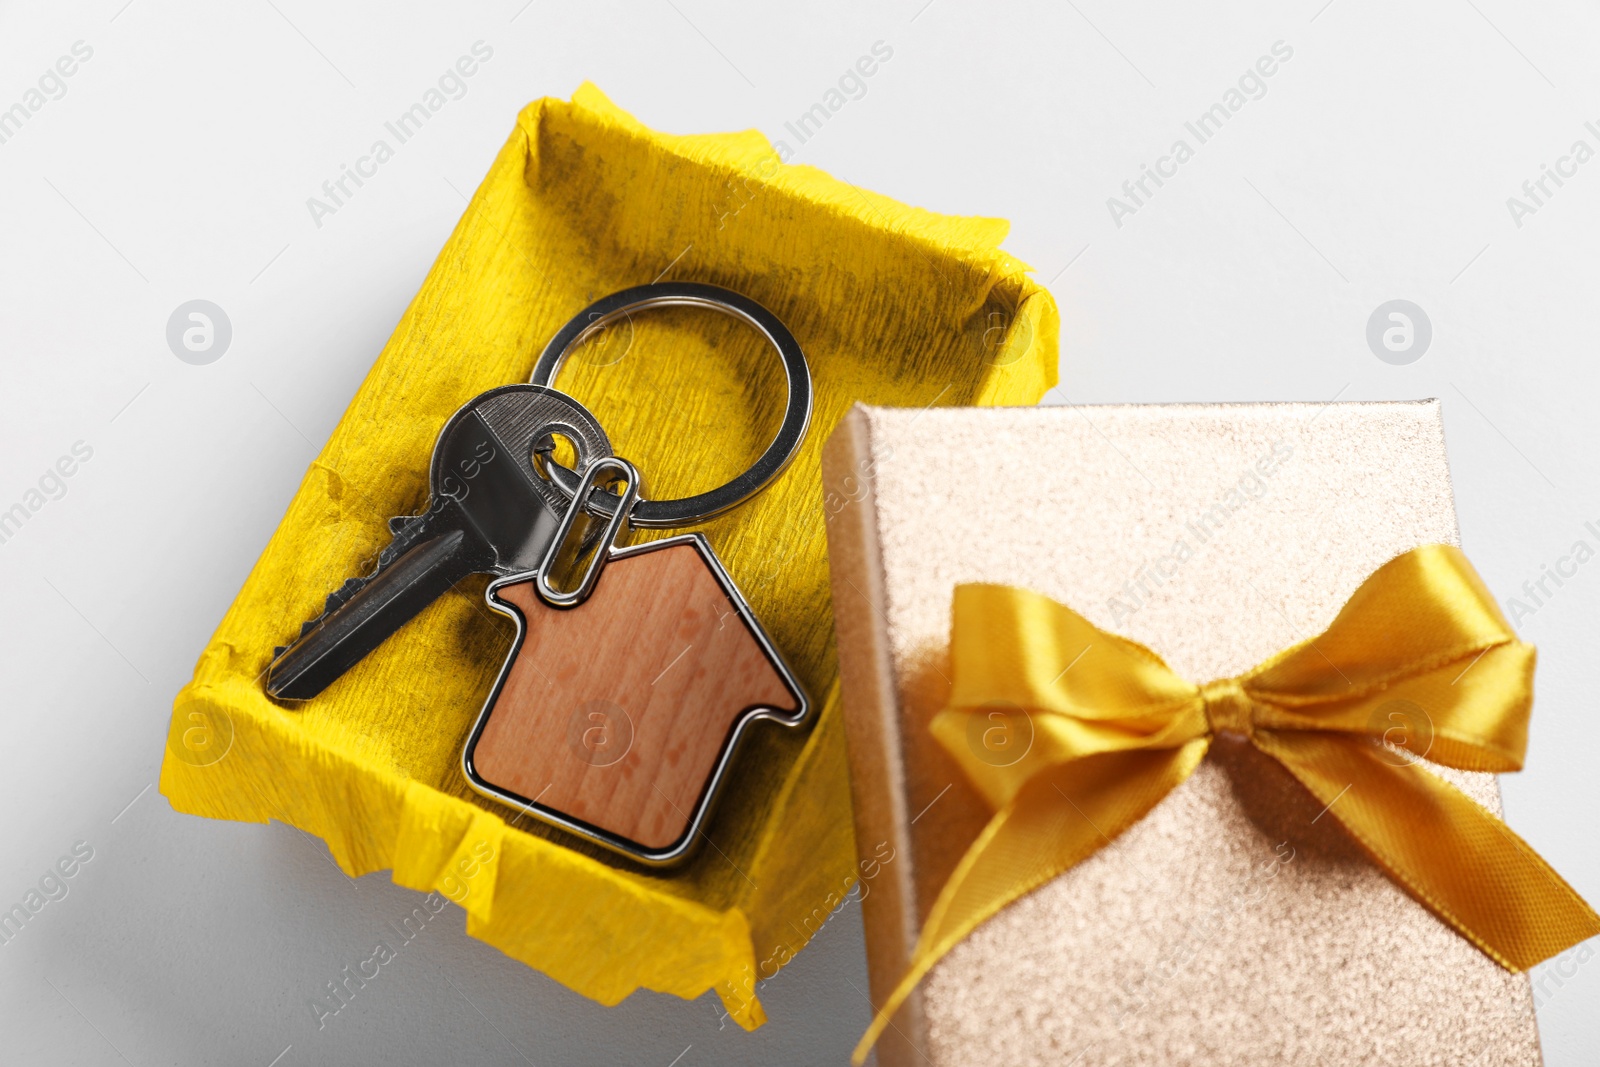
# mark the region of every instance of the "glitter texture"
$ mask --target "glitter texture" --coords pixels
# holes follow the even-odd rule
[[[926,730],[948,690],[946,656],[952,586],[978,580],[1030,587],[1070,605],[1098,625],[1153,647],[1179,674],[1198,682],[1233,674],[1326,627],[1349,595],[1381,563],[1424,542],[1459,543],[1437,401],[1406,403],[1194,405],[923,411],[858,408],[829,444],[830,539],[860,852],[888,840],[897,853],[863,903],[875,1002],[886,995],[939,888],[989,813]],[[1283,769],[1245,744],[1220,738],[1199,771],[1118,841],[991,919],[937,965],[878,1050],[882,1065],[1133,1065],[1381,1062],[1392,1066],[1540,1063],[1529,980],[1501,969],[1390,882]],[[1490,810],[1501,810],[1493,776],[1439,770]]]

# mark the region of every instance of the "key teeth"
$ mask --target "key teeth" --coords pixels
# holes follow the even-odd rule
[[[434,502],[430,502],[430,506],[421,513],[391,517],[387,522],[391,535],[390,541],[378,554],[378,565],[373,573],[391,563],[414,544],[418,532],[424,529],[423,523],[435,510]]]
[[[348,601],[365,585],[368,579],[364,577],[349,578],[325,598],[323,610],[314,618],[303,622],[298,638],[303,638]]]
[[[326,596],[322,611],[315,617],[303,623],[296,641],[303,639],[325,620],[342,607],[377,574],[414,546],[427,531],[425,523],[438,510],[436,502],[432,502],[421,514],[394,516],[388,520],[387,525],[391,533],[391,540],[378,554],[376,566],[367,574],[349,578],[343,584]],[[291,646],[282,646],[275,651],[275,659]]]
[[[365,578],[350,578],[325,598],[324,607],[319,620],[336,610],[351,598],[365,583]]]

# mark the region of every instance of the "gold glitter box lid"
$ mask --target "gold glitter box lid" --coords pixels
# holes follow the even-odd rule
[[[1030,587],[1073,607],[1097,625],[1152,647],[1182,676],[1201,680],[1235,674],[1328,625],[1349,595],[1381,563],[1422,543],[1459,543],[1438,401],[1411,402],[913,410],[857,407],[838,427],[824,453],[825,501],[858,848],[864,864],[863,908],[873,1002],[882,1002],[903,973],[929,907],[991,812],[927,731],[948,692],[947,651],[952,587],[967,581]],[[1218,740],[1197,772],[1112,845],[1002,911],[941,960],[877,1045],[880,1065],[1194,1065],[1366,1063],[1522,1067],[1541,1062],[1529,979],[1500,968],[1383,876],[1286,771],[1246,745]],[[1494,777],[1433,767],[1492,811],[1501,811]]]

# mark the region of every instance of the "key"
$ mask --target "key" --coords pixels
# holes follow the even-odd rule
[[[612,454],[604,429],[582,405],[554,389],[526,384],[491,389],[457,410],[441,431],[431,458],[429,507],[421,514],[390,519],[392,542],[381,551],[374,573],[349,580],[327,597],[322,614],[304,624],[299,637],[289,647],[276,649],[266,688],[271,696],[289,701],[313,698],[463,577],[480,572],[501,576],[536,571],[570,501],[533,468],[533,455],[553,449],[552,432],[567,436],[577,450],[577,470]]]

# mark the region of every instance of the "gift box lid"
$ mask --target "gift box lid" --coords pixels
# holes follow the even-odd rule
[[[1156,652],[1184,679],[1228,678],[1327,626],[1355,588],[1382,563],[1421,544],[1459,541],[1437,401],[911,411],[858,407],[840,424],[823,457],[834,593],[859,852],[866,858],[880,842],[892,855],[863,901],[873,995],[880,1004],[899,981],[934,898],[992,813],[927,727],[947,696],[952,588],[960,582],[989,582],[1034,589]],[[1529,979],[1502,969],[1387,879],[1283,769],[1244,744],[1216,742],[1198,770],[1115,842],[988,920],[937,964],[877,1046],[881,1064],[952,1064],[1539,1063]],[[1494,776],[1436,769],[1485,807],[1500,811]]]

